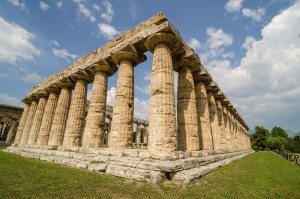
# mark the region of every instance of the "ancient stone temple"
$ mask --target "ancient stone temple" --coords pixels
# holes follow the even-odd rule
[[[172,180],[179,183],[186,183],[233,160],[244,156],[251,152],[247,125],[229,100],[214,81],[201,62],[200,58],[194,52],[183,40],[178,32],[163,13],[159,13],[151,18],[78,60],[64,70],[52,76],[35,86],[22,101],[26,104],[22,115],[14,144],[10,147],[6,151],[29,157],[64,165],[71,166],[142,181],[159,182],[165,180]],[[144,53],[149,51],[153,54],[153,60],[150,86],[149,121],[134,119],[134,68],[147,59]],[[107,85],[108,78],[115,74],[118,69],[118,75],[114,107],[110,114],[106,111]],[[174,72],[178,72],[178,99],[175,105]],[[87,107],[87,87],[89,83],[93,83],[91,98]],[[133,123],[137,124],[134,137],[133,135]],[[109,125],[104,121],[109,117]]]
[[[3,141],[9,144],[9,143],[13,143],[14,140],[17,132],[17,128],[23,111],[23,108],[19,107],[2,104],[0,104],[0,141]]]

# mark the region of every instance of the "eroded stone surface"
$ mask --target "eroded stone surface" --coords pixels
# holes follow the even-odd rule
[[[31,104],[30,109],[26,118],[26,120],[24,126],[20,143],[23,144],[27,144],[27,142],[31,126],[32,126],[32,124],[35,114],[37,107],[37,102],[35,99]]]

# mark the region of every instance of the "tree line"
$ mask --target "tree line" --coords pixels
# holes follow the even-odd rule
[[[271,132],[267,129],[262,126],[257,126],[256,125],[254,134],[250,135],[252,149],[255,150],[275,150],[286,151],[296,153],[300,153],[300,132],[293,138],[289,137],[285,130],[280,127],[276,126],[272,128]]]

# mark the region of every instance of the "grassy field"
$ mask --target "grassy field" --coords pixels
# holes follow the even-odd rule
[[[74,169],[25,158],[16,155],[0,152],[0,198],[119,198],[220,198],[300,198],[300,167],[292,164],[286,160],[270,152],[258,152],[247,156],[215,171],[197,180],[186,186],[179,186],[172,183],[166,183],[158,185],[152,185],[148,183],[137,182],[111,176],[89,172],[84,170]]]

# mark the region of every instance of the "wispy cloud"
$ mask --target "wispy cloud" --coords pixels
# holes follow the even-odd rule
[[[58,41],[54,40],[50,41],[51,44],[55,46],[60,47],[60,45]]]
[[[43,10],[44,11],[48,10],[50,7],[49,5],[42,1],[40,1],[39,8]]]
[[[201,47],[201,43],[195,38],[191,38],[188,43],[189,46],[195,50],[199,50]]]
[[[112,39],[116,37],[116,36],[120,34],[120,32],[114,27],[110,25],[104,23],[100,23],[99,22],[98,27],[100,31],[100,34],[104,36],[104,37],[108,39]]]
[[[84,3],[84,1],[79,0],[75,0],[73,1],[77,4],[78,8],[78,12],[88,19],[90,20],[88,21],[95,22],[96,20],[96,19],[93,15],[91,10],[88,9]]]
[[[56,4],[57,8],[59,8],[60,9],[63,5],[63,1],[57,1]]]
[[[109,23],[110,23],[113,17],[114,13],[111,3],[106,0],[103,2],[104,7],[106,8],[106,12],[101,14],[101,18],[102,18]]]
[[[24,2],[17,0],[8,0],[8,2],[15,6],[20,8],[22,10],[26,10],[26,4]]]
[[[30,72],[32,73],[29,73],[21,77],[20,79],[24,81],[25,82],[36,84],[42,81],[44,78],[40,76],[35,72]]]
[[[99,12],[100,10],[100,6],[94,3],[93,6],[94,9]]]
[[[136,4],[132,1],[130,1],[129,12],[131,14],[132,18],[135,18],[137,13],[137,8]]]
[[[10,105],[19,106],[23,107],[25,105],[20,101],[22,100],[15,97],[11,96],[6,93],[4,93],[0,92],[0,101],[1,103]]]
[[[250,18],[254,21],[261,21],[263,18],[265,14],[266,10],[264,8],[252,9],[244,8],[243,10],[242,8],[242,13],[244,17],[246,17]]]
[[[224,7],[226,11],[231,12],[233,12],[240,11],[242,7],[242,4],[244,0],[229,0]]]
[[[57,56],[67,60],[69,63],[71,58],[72,60],[73,58],[73,60],[78,58],[80,56],[73,54],[69,53],[68,50],[64,49],[59,49],[53,48],[52,50],[53,54]]]
[[[11,23],[0,17],[0,28],[1,32],[0,41],[0,62],[11,64],[15,64],[19,61],[27,60],[25,61],[33,60],[35,56],[41,55],[40,54],[40,50],[31,43],[35,38],[35,35],[27,31],[27,30],[20,26],[14,23]]]

